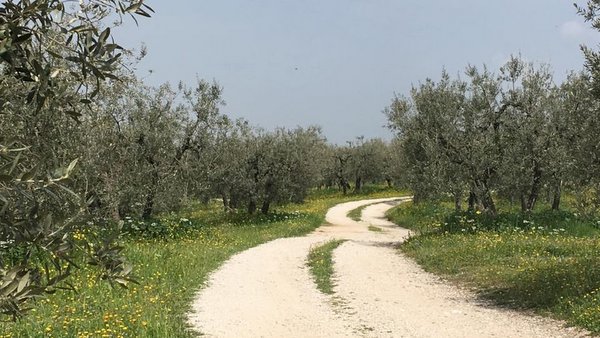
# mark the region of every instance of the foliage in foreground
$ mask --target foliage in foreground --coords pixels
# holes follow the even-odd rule
[[[334,293],[333,289],[334,285],[332,278],[334,272],[332,259],[333,251],[345,241],[343,240],[331,240],[331,241],[313,248],[310,250],[307,264],[309,267],[318,289],[325,294],[332,294]]]
[[[478,213],[454,213],[452,203],[433,204],[423,203],[418,205],[403,204],[388,213],[388,217],[397,224],[420,231],[422,234],[409,239],[402,247],[402,251],[413,258],[427,270],[478,289],[480,296],[503,306],[530,309],[542,314],[550,314],[555,317],[566,320],[569,324],[581,326],[595,333],[600,333],[600,233],[600,229],[596,223],[579,219],[577,214],[568,212],[539,211],[526,217],[519,213],[508,212],[499,214],[498,218],[492,219]]]
[[[169,232],[175,235],[156,238],[144,233],[131,233],[124,236],[125,254],[134,265],[134,273],[139,284],[130,284],[128,289],[113,289],[104,284],[97,284],[90,270],[77,271],[73,277],[73,284],[79,293],[67,292],[54,294],[34,305],[31,315],[15,323],[0,323],[0,337],[98,337],[103,335],[113,337],[193,337],[186,324],[186,317],[193,295],[206,280],[209,273],[217,268],[233,254],[276,238],[298,236],[308,233],[320,225],[328,208],[338,203],[354,199],[388,197],[398,195],[394,189],[374,189],[368,186],[369,195],[354,195],[344,196],[339,192],[321,190],[314,193],[305,204],[291,204],[275,211],[269,216],[226,213],[216,201],[207,207],[195,205],[177,214],[168,214],[156,219],[156,228],[169,227],[178,228]],[[83,233],[78,236],[86,236],[91,234]]]
[[[85,253],[88,262],[99,268],[96,274],[98,278],[123,284],[129,280],[130,266],[120,257],[120,248],[105,238],[101,241],[87,239],[76,242],[72,240],[77,233],[85,203],[71,189],[67,181],[72,178],[77,159],[60,141],[40,151],[34,139],[48,143],[57,134],[72,134],[65,128],[52,128],[52,121],[66,119],[74,123],[99,92],[101,85],[107,78],[118,79],[123,48],[112,40],[110,28],[103,22],[109,17],[138,14],[149,18],[152,9],[139,0],[93,0],[71,4],[67,1],[51,0],[33,0],[29,1],[3,1],[0,7],[0,316],[16,319],[24,315],[31,301],[70,285],[64,282],[76,267],[75,258]],[[12,130],[27,130],[30,134],[12,134]]]

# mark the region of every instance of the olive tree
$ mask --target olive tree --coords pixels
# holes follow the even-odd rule
[[[246,122],[238,121],[234,127],[229,126],[214,141],[214,148],[205,154],[214,160],[198,158],[201,163],[209,163],[206,171],[210,186],[215,197],[222,198],[225,209],[236,209],[245,206],[248,213],[253,213],[259,209],[266,215],[274,204],[293,202],[302,202],[310,189],[322,181],[322,161],[317,157],[325,152],[326,144],[319,128],[315,127],[290,129],[280,128],[270,132],[250,128]]]
[[[555,98],[556,90],[549,67],[544,65],[538,67],[525,63],[518,58],[512,58],[501,70],[501,77],[506,86],[503,92],[503,102],[507,108],[501,126],[501,140],[503,156],[498,169],[501,177],[500,187],[504,194],[513,197],[520,199],[522,211],[529,212],[533,210],[543,188],[548,182],[552,172],[551,166],[561,166],[558,161],[551,162],[552,146],[558,146],[552,142],[558,136],[550,124],[553,110],[557,107]]]
[[[316,185],[319,180],[320,168],[320,163],[313,158],[313,153],[317,153],[325,141],[319,128],[310,127],[291,130],[280,128],[270,133],[259,133],[251,144],[246,144],[250,155],[247,159],[245,168],[251,189],[248,195],[248,212],[252,213],[256,210],[257,204],[261,203],[261,212],[267,214],[272,204],[286,202],[301,202],[306,196],[308,189]]]
[[[221,89],[217,84],[200,80],[195,88],[190,89],[181,84],[176,90],[167,84],[154,88],[146,86],[131,76],[128,81],[119,81],[103,91],[103,98],[96,102],[94,112],[83,118],[84,129],[88,131],[83,137],[82,155],[84,172],[79,175],[80,188],[96,198],[94,207],[117,221],[125,216],[149,218],[159,211],[172,210],[188,197],[195,194],[196,184],[204,174],[199,171],[193,162],[205,152],[222,117],[219,113]]]
[[[361,191],[363,185],[368,182],[376,183],[384,181],[384,168],[386,157],[387,144],[379,138],[365,140],[364,137],[359,137],[353,142],[349,142],[350,152],[349,164],[351,169],[351,174],[355,183],[354,190],[357,192]]]
[[[68,1],[49,0],[3,1],[0,12],[0,116],[4,132],[0,138],[0,252],[0,313],[16,318],[23,315],[28,301],[51,291],[67,278],[75,265],[74,260],[80,251],[88,254],[90,263],[99,266],[99,278],[122,283],[126,283],[131,268],[119,255],[119,249],[108,240],[94,245],[87,240],[77,241],[73,239],[81,220],[79,216],[83,210],[80,197],[67,187],[77,163],[76,157],[63,163],[65,156],[60,145],[43,146],[47,136],[70,132],[58,122],[66,115],[76,119],[82,115],[83,105],[90,104],[97,94],[103,80],[116,77],[115,72],[120,66],[122,48],[112,41],[110,27],[103,27],[102,21],[114,13],[119,15],[132,14],[148,16],[151,9],[141,1],[99,0],[82,1],[76,4]],[[36,140],[20,137],[9,138],[6,129],[13,126],[48,132]]]
[[[439,84],[429,79],[418,87],[413,88],[411,98],[395,97],[390,105],[384,112],[388,118],[390,128],[397,132],[401,167],[397,170],[402,172],[403,180],[413,191],[415,204],[424,199],[437,198],[446,193],[453,194],[457,200],[462,196],[464,181],[460,176],[467,171],[475,172],[471,159],[473,152],[466,152],[476,140],[469,116],[470,111],[466,109],[466,85],[461,81],[452,81],[445,71]]]

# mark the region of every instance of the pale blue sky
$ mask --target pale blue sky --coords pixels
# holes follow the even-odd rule
[[[428,77],[437,78],[444,67],[452,74],[462,73],[467,64],[486,65],[496,68],[512,54],[519,54],[531,61],[551,63],[559,82],[569,70],[582,68],[583,60],[578,46],[582,43],[595,47],[600,40],[600,33],[590,30],[577,15],[571,1],[555,0],[445,0],[152,0],[146,0],[157,12],[152,19],[140,20],[139,28],[130,23],[116,31],[120,43],[128,47],[139,47],[142,41],[148,46],[148,55],[139,66],[138,74],[151,84],[184,82],[193,85],[196,78],[214,79],[224,87],[224,98],[227,104],[222,111],[233,118],[244,117],[252,123],[269,129],[276,126],[321,125],[329,141],[340,143],[358,136],[391,138],[391,133],[383,127],[385,119],[381,111],[390,101],[394,93],[407,94],[412,85]]]

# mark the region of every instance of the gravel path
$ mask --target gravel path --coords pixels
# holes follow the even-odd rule
[[[190,324],[205,335],[216,337],[528,337],[583,337],[574,329],[562,328],[558,322],[482,305],[469,293],[450,286],[434,276],[425,272],[409,259],[399,254],[394,247],[410,233],[383,219],[385,211],[405,199],[396,198],[359,201],[341,204],[329,210],[326,217],[327,223],[308,236],[298,238],[278,239],[235,255],[211,276],[207,287],[199,292],[189,318]],[[337,283],[334,296],[326,296],[317,291],[306,265],[306,258],[311,247],[334,238],[348,239],[333,253]],[[363,211],[361,222],[355,222],[346,216],[351,209],[369,204]],[[384,231],[379,232],[369,231],[368,225],[376,226]]]

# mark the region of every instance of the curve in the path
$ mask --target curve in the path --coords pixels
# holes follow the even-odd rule
[[[563,328],[556,322],[509,311],[496,309],[479,304],[471,294],[449,286],[432,275],[425,272],[409,259],[397,253],[395,246],[409,235],[408,231],[396,226],[384,219],[385,210],[410,198],[391,198],[344,203],[330,209],[326,217],[327,223],[308,236],[275,240],[235,255],[211,276],[207,287],[198,294],[189,319],[193,327],[208,336],[223,337],[528,337],[573,337],[583,335],[577,331]],[[336,276],[335,296],[329,297],[318,292],[306,266],[306,258],[311,247],[334,238],[349,239],[334,252]],[[348,211],[369,204],[362,213],[362,221],[357,222],[347,217]],[[368,224],[383,228],[383,232],[368,231]]]
[[[334,261],[337,279],[335,290],[337,296],[345,300],[344,304],[350,317],[354,317],[358,328],[363,330],[361,336],[370,337],[508,337],[514,338],[553,337],[576,337],[585,335],[577,330],[562,328],[560,324],[554,321],[485,305],[478,301],[474,295],[449,285],[433,275],[425,272],[417,264],[399,253],[395,246],[381,246],[381,241],[351,241],[343,243],[334,253]],[[386,204],[376,204],[363,209],[362,222],[383,228],[386,232],[382,237],[409,235],[407,231],[397,227],[382,217],[391,206]]]

